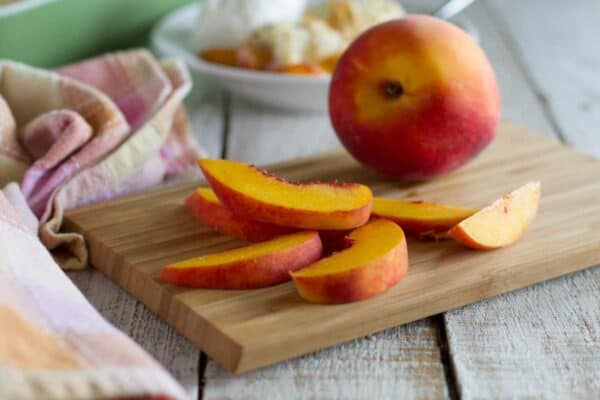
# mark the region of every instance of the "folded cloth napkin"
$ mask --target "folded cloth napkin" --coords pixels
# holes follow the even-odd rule
[[[107,200],[146,189],[187,171],[202,152],[191,136],[186,113],[181,104],[192,85],[187,69],[182,63],[172,60],[156,60],[147,50],[134,50],[105,55],[51,71],[39,69],[6,60],[0,60],[0,186],[15,181],[20,183],[21,195],[14,186],[8,196],[17,209],[30,208],[39,222],[39,236],[43,244],[51,250],[57,262],[65,269],[82,268],[87,265],[87,253],[83,236],[74,233],[60,232],[64,210]],[[28,227],[36,225],[28,216]]]
[[[28,208],[15,210],[0,190],[0,399],[119,399],[123,398],[182,399],[186,397],[181,387],[163,370],[161,366],[131,340],[104,320],[93,308],[65,275],[35,235],[35,228],[26,224],[19,214],[32,217]],[[8,188],[8,192],[19,195],[15,190],[16,185]]]

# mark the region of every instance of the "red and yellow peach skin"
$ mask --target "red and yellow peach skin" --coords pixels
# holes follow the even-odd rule
[[[235,214],[221,203],[214,193],[210,188],[199,188],[186,198],[185,203],[185,207],[187,211],[209,227],[216,231],[229,236],[254,242],[264,241],[293,231],[293,229],[257,221]]]
[[[385,175],[400,178],[417,179],[428,178],[449,172],[463,165],[481,151],[492,141],[499,118],[500,97],[494,72],[484,53],[469,35],[453,24],[429,16],[414,15],[387,22],[370,29],[357,38],[341,57],[332,78],[329,95],[329,110],[331,121],[340,140],[356,159]]]

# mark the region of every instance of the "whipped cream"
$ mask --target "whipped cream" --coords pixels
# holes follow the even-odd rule
[[[353,39],[365,30],[381,22],[404,16],[404,11],[399,3],[394,0],[330,0],[317,2],[304,13],[302,18],[295,21],[288,21],[267,25],[255,31],[249,41],[270,50],[272,54],[272,64],[279,66],[291,65],[305,63],[319,63],[327,58],[341,54]]]
[[[281,23],[266,26],[256,31],[251,38],[252,41],[269,49],[272,53],[273,63],[279,66],[299,64],[306,62],[316,63],[328,57],[342,52],[348,43],[340,33],[332,28],[324,21],[312,18],[304,18],[296,23]]]
[[[196,50],[201,50],[209,48],[233,48],[243,43],[253,31],[266,25],[287,21],[296,21],[302,14],[306,6],[306,0],[200,0],[199,5],[198,21],[193,38],[193,45]]]

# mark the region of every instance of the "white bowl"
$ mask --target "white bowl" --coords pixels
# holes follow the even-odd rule
[[[183,59],[188,65],[192,71],[215,78],[225,87],[231,91],[251,100],[273,107],[305,111],[318,111],[323,112],[327,110],[327,94],[330,80],[330,76],[310,76],[283,74],[260,71],[255,71],[221,65],[204,61],[196,55],[190,40],[193,34],[193,27],[197,22],[198,3],[194,3],[179,9],[168,15],[154,28],[151,38],[154,51],[163,56],[178,57]],[[210,82],[200,82],[196,80],[196,84],[210,84]]]
[[[212,90],[215,79],[232,92],[246,98],[269,106],[299,111],[312,111],[325,112],[327,108],[328,89],[331,76],[311,76],[295,75],[249,70],[221,65],[204,61],[198,57],[192,43],[194,32],[194,27],[198,22],[197,14],[199,5],[197,2],[178,9],[165,17],[154,29],[151,36],[153,50],[161,56],[178,57],[184,60],[191,69],[194,76],[195,90],[199,92]],[[459,16],[453,21],[465,30],[479,43],[478,31],[468,18]],[[403,0],[402,3],[409,12],[418,12],[427,13],[422,7],[421,2]]]

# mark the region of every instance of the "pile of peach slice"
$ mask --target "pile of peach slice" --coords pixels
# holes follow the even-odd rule
[[[186,198],[185,207],[193,216],[212,229],[226,235],[256,243],[243,247],[191,259],[169,265],[161,271],[160,280],[182,286],[215,289],[257,289],[293,280],[301,297],[312,303],[336,304],[362,300],[381,293],[396,285],[406,274],[408,267],[408,251],[404,232],[421,237],[431,234],[447,235],[467,247],[478,249],[494,249],[512,244],[519,238],[536,215],[540,196],[540,182],[531,182],[504,196],[481,210],[421,202],[374,198],[369,187],[355,183],[314,183],[302,184],[290,182],[248,164],[226,160],[203,159],[198,162],[211,188],[199,188]]]

